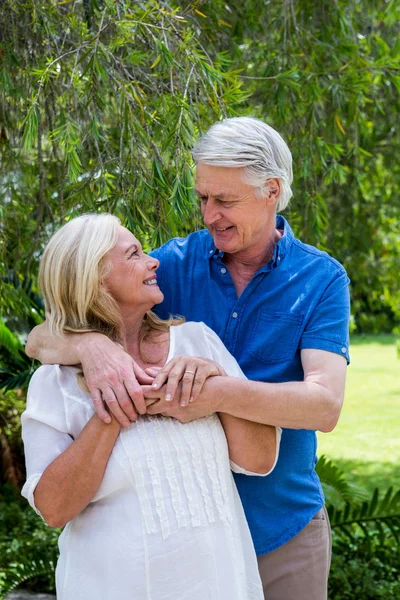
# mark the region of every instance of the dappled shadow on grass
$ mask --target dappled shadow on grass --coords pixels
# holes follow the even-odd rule
[[[400,460],[397,462],[386,462],[351,460],[335,458],[333,461],[345,474],[346,480],[359,486],[368,491],[372,491],[377,487],[384,493],[391,485],[396,491],[400,490]]]
[[[350,339],[350,346],[370,344],[391,345],[396,344],[396,341],[400,339],[400,336],[392,334],[366,335],[368,334],[353,334]]]

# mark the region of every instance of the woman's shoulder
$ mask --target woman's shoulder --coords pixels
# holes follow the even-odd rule
[[[202,341],[206,341],[206,339],[209,335],[213,333],[205,323],[201,321],[200,322],[192,321],[186,321],[178,325],[174,326],[175,334],[182,339]]]
[[[57,391],[62,394],[80,401],[90,395],[82,389],[79,384],[79,373],[81,373],[81,368],[74,366],[68,366],[56,364],[50,365],[42,365],[35,371],[30,381],[29,388],[30,393],[43,388],[47,390]]]
[[[173,327],[174,331],[173,333],[172,344],[175,356],[181,356],[188,355],[208,358],[212,358],[212,354],[210,346],[210,339],[217,335],[204,323],[200,322],[189,321]]]
[[[179,324],[175,326],[177,331],[178,329],[182,334],[197,333],[206,329],[208,329],[204,322],[200,321],[199,322],[195,321],[183,321],[185,322]]]
[[[75,377],[76,378],[80,370],[78,367],[70,366],[66,366],[58,364],[46,364],[40,366],[33,374],[31,378],[30,382],[34,384],[39,382],[44,383],[52,381],[56,382],[60,382],[62,380],[68,381]]]
[[[207,343],[211,342],[215,342],[222,343],[217,333],[202,321],[188,321],[176,326],[179,331],[180,335],[184,337],[197,338],[203,340]]]

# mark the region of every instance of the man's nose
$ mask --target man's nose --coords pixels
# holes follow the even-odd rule
[[[202,212],[204,223],[207,225],[211,225],[221,217],[220,209],[212,199],[208,199],[206,203],[202,207]]]

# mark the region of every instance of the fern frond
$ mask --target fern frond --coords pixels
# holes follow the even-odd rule
[[[341,503],[356,503],[366,499],[366,492],[361,488],[347,481],[345,477],[345,473],[323,454],[319,459],[316,466],[316,471],[320,479],[324,492],[326,500],[326,504],[335,506]]]
[[[8,569],[4,569],[5,578],[0,579],[0,600],[4,600],[8,594],[23,583],[30,579],[40,576],[53,574],[55,569],[53,561],[45,561],[40,559],[18,564],[11,564]]]
[[[359,504],[354,504],[346,503],[345,509],[337,508],[331,505],[327,506],[332,528],[341,532],[352,541],[354,532],[358,530],[365,536],[367,543],[373,531],[378,533],[381,544],[390,534],[399,544],[400,532],[400,491],[394,493],[391,486],[387,491],[380,502],[380,491],[376,488],[373,492],[370,499]]]

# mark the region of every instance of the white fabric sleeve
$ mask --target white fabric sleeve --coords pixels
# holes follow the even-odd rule
[[[236,360],[230,353],[216,333],[203,323],[201,323],[204,330],[208,346],[211,352],[213,360],[219,363],[225,370],[228,376],[236,377],[243,379],[247,379]],[[264,477],[270,474],[274,469],[278,461],[282,431],[281,427],[275,427],[276,431],[276,450],[275,459],[272,468],[266,473],[257,473],[249,471],[241,467],[232,461],[230,461],[231,470],[236,473],[252,476]]]
[[[42,474],[51,463],[70,446],[73,441],[68,429],[63,393],[59,381],[60,369],[58,365],[43,365],[32,376],[28,390],[26,411],[21,415],[22,435],[24,445],[27,476],[27,480],[21,492],[38,515],[42,516],[35,505],[34,498],[34,492]]]

